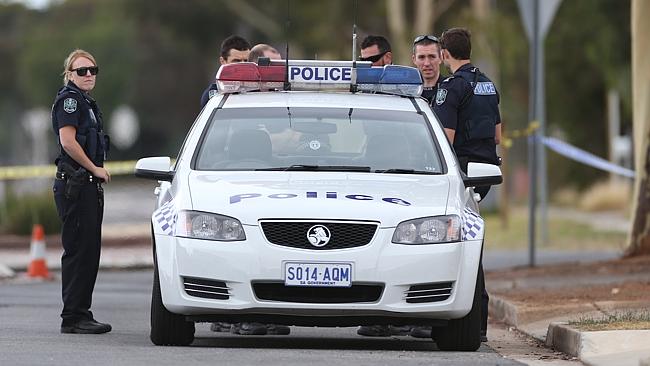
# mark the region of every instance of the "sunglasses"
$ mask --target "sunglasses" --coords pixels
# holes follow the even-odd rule
[[[428,40],[435,43],[440,43],[440,41],[436,36],[430,35],[419,35],[414,39],[413,44],[414,45],[425,40]]]
[[[367,57],[359,57],[359,60],[362,61],[369,61],[374,63],[375,62],[379,61],[388,51],[371,56]]]
[[[72,72],[76,72],[78,76],[86,76],[89,70],[91,75],[97,75],[99,71],[99,67],[97,66],[93,66],[91,67],[80,67],[75,69],[69,70]]]

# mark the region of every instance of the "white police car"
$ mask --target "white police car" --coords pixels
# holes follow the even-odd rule
[[[150,339],[157,345],[188,345],[194,340],[194,322],[257,322],[304,326],[349,326],[383,324],[433,326],[432,336],[442,350],[476,350],[480,345],[480,331],[482,279],[478,273],[484,230],[471,186],[499,184],[502,176],[497,166],[470,163],[468,176],[463,175],[442,128],[424,99],[419,98],[421,79],[416,69],[400,66],[370,67],[370,63],[330,62],[292,61],[264,66],[248,63],[223,66],[216,77],[220,93],[210,100],[193,125],[173,166],[168,157],[143,158],[137,162],[136,175],[162,181],[158,191],[158,207],[151,216],[155,263]]]

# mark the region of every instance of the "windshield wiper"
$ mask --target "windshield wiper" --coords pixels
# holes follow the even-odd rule
[[[420,170],[409,169],[399,168],[393,168],[389,169],[377,169],[373,171],[376,173],[386,173],[407,174],[423,174],[434,175],[443,174],[440,172],[436,172]]]
[[[296,164],[286,167],[282,167],[264,168],[254,169],[257,171],[336,171],[359,172],[370,172],[371,168],[367,166],[350,166],[344,165],[340,166],[334,165],[314,165]]]

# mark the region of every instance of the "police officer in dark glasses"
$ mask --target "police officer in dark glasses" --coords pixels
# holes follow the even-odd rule
[[[392,60],[391,45],[385,37],[377,35],[369,35],[361,42],[361,56],[358,60],[372,62],[372,66],[383,66],[392,64]]]
[[[62,242],[64,250],[61,263],[63,308],[60,333],[98,334],[109,332],[111,325],[96,321],[90,309],[93,291],[99,266],[104,199],[102,183],[110,181],[110,174],[103,165],[108,147],[108,137],[103,130],[102,115],[96,102],[89,94],[94,88],[99,68],[93,56],[88,52],[81,50],[74,50],[64,61],[64,87],[59,90],[52,106],[52,124],[59,148],[59,154],[55,161],[57,168],[56,177],[53,188],[55,201],[59,217],[62,221]]]

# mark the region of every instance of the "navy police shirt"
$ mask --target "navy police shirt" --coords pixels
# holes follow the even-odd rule
[[[201,97],[201,109],[206,105],[209,100],[210,99],[216,95],[218,91],[216,83],[211,83],[208,87],[203,93]]]
[[[423,90],[421,96],[427,100],[429,105],[432,106],[434,101],[434,99],[437,94],[438,87],[440,80],[440,74],[438,78],[435,83],[434,86],[427,87],[423,87]]]
[[[499,95],[492,81],[471,64],[464,64],[453,75],[443,80],[439,85],[438,91],[432,106],[444,128],[455,130],[453,145],[456,154],[459,158],[463,157],[470,161],[498,164],[499,160],[496,154],[495,128],[501,121],[499,110]]]
[[[76,140],[84,150],[86,154],[93,162],[96,166],[102,166],[105,159],[105,154],[108,149],[108,137],[104,134],[101,113],[97,104],[93,98],[70,81],[67,85],[60,89],[56,97],[52,107],[52,126],[57,138],[57,144],[60,145],[59,136],[59,129],[65,126],[73,126],[76,131]],[[67,154],[61,146],[59,156],[56,160],[57,165],[61,159],[66,159],[68,162],[78,166]]]

